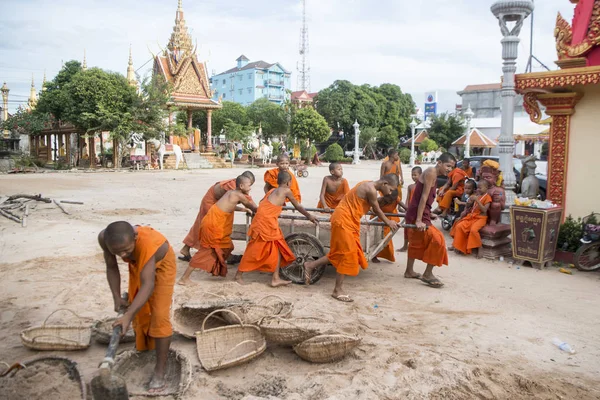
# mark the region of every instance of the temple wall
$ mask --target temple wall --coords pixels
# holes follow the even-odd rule
[[[600,179],[600,166],[598,159],[600,152],[600,132],[598,128],[600,104],[600,85],[579,87],[576,90],[585,94],[577,105],[571,120],[571,129],[569,143],[566,200],[566,215],[571,214],[575,217],[583,217],[593,212],[600,212],[600,187],[598,183]]]

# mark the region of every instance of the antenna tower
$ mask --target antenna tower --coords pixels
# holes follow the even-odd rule
[[[534,18],[535,10],[531,13],[530,17],[531,21],[530,32],[530,48],[528,62],[524,73],[528,73],[532,72],[533,66],[533,60],[537,61],[540,65],[548,71],[550,71],[550,69],[533,54],[533,45],[534,23]]]
[[[309,46],[308,33],[308,29],[306,17],[306,0],[302,0],[303,9],[302,20],[302,25],[300,37],[300,42],[299,53],[301,57],[297,67],[298,72],[297,85],[297,90],[301,90],[310,91],[310,67],[308,59]]]

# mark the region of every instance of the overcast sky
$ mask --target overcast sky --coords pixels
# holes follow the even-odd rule
[[[342,78],[357,84],[393,83],[420,98],[425,91],[438,90],[450,93],[463,89],[468,84],[499,82],[501,74],[501,36],[497,21],[490,11],[492,0],[307,0],[310,45],[311,89],[315,92]],[[129,45],[133,47],[134,66],[142,76],[149,72],[151,55],[166,47],[174,22],[177,0],[2,0],[0,8],[0,80],[6,81],[10,89],[10,112],[28,98],[32,72],[39,91],[44,71],[51,80],[61,67],[62,61],[81,59],[86,48],[88,65],[126,73]],[[183,6],[188,27],[197,43],[199,59],[208,63],[208,71],[218,73],[235,66],[235,58],[243,54],[253,61],[279,62],[292,73],[293,89],[295,91],[302,8],[300,0],[184,0]],[[557,12],[561,11],[569,21],[573,16],[573,5],[567,0],[538,0],[535,15],[534,54],[551,69],[556,69],[553,31]],[[522,73],[527,62],[530,32],[528,20],[522,32],[518,69]],[[542,70],[537,63],[534,70]]]

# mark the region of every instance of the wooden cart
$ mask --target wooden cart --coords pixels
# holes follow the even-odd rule
[[[312,224],[292,207],[284,207],[284,211],[294,211],[290,213],[282,213],[279,217],[279,224],[288,245],[296,257],[295,261],[280,271],[283,278],[298,284],[304,284],[304,263],[325,256],[329,250],[331,238],[331,225],[328,213],[322,209],[306,208],[307,211],[324,213],[322,217],[318,217],[319,225]],[[371,220],[375,214],[371,212],[361,219],[361,245],[365,252],[365,256],[369,261],[382,250],[397,232],[391,232],[387,235],[383,234],[385,223]],[[245,224],[234,224],[231,240],[242,240],[247,241],[247,234],[251,221],[251,217],[247,215]],[[324,274],[325,266],[313,270],[310,283],[316,283]],[[386,216],[404,217],[404,214],[386,214]],[[401,225],[406,228],[415,227],[412,225]]]

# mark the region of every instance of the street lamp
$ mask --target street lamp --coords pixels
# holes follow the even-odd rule
[[[534,5],[532,0],[498,0],[491,7],[491,11],[499,21],[501,32],[503,36],[502,40],[503,76],[501,93],[502,101],[501,133],[499,139],[499,158],[501,170],[504,171],[504,183],[506,191],[506,204],[512,204],[515,196],[516,179],[513,173],[514,136],[513,138],[514,127],[515,87],[516,62],[518,55],[518,48],[520,40],[518,37],[524,21],[533,11]],[[514,23],[513,27],[509,27],[510,23]]]
[[[7,120],[8,118],[8,95],[10,91],[10,90],[7,86],[6,82],[3,83],[5,84],[1,87],[0,92],[2,93],[3,105],[2,116],[2,120],[3,122]],[[4,136],[7,137],[11,134],[8,130],[4,130]]]
[[[471,121],[475,113],[471,110],[470,103],[464,115],[467,121],[467,128],[466,141],[464,154],[464,158],[470,158],[470,148],[471,126]]]
[[[355,142],[354,157],[353,164],[360,164],[359,145],[359,137],[360,133],[359,126],[360,126],[357,121],[356,119],[353,125],[355,132]]]
[[[415,143],[415,132],[417,124],[413,116],[411,123],[408,125],[410,125],[412,137],[411,142],[411,146],[410,167],[414,167],[415,163],[415,151],[414,147]]]

